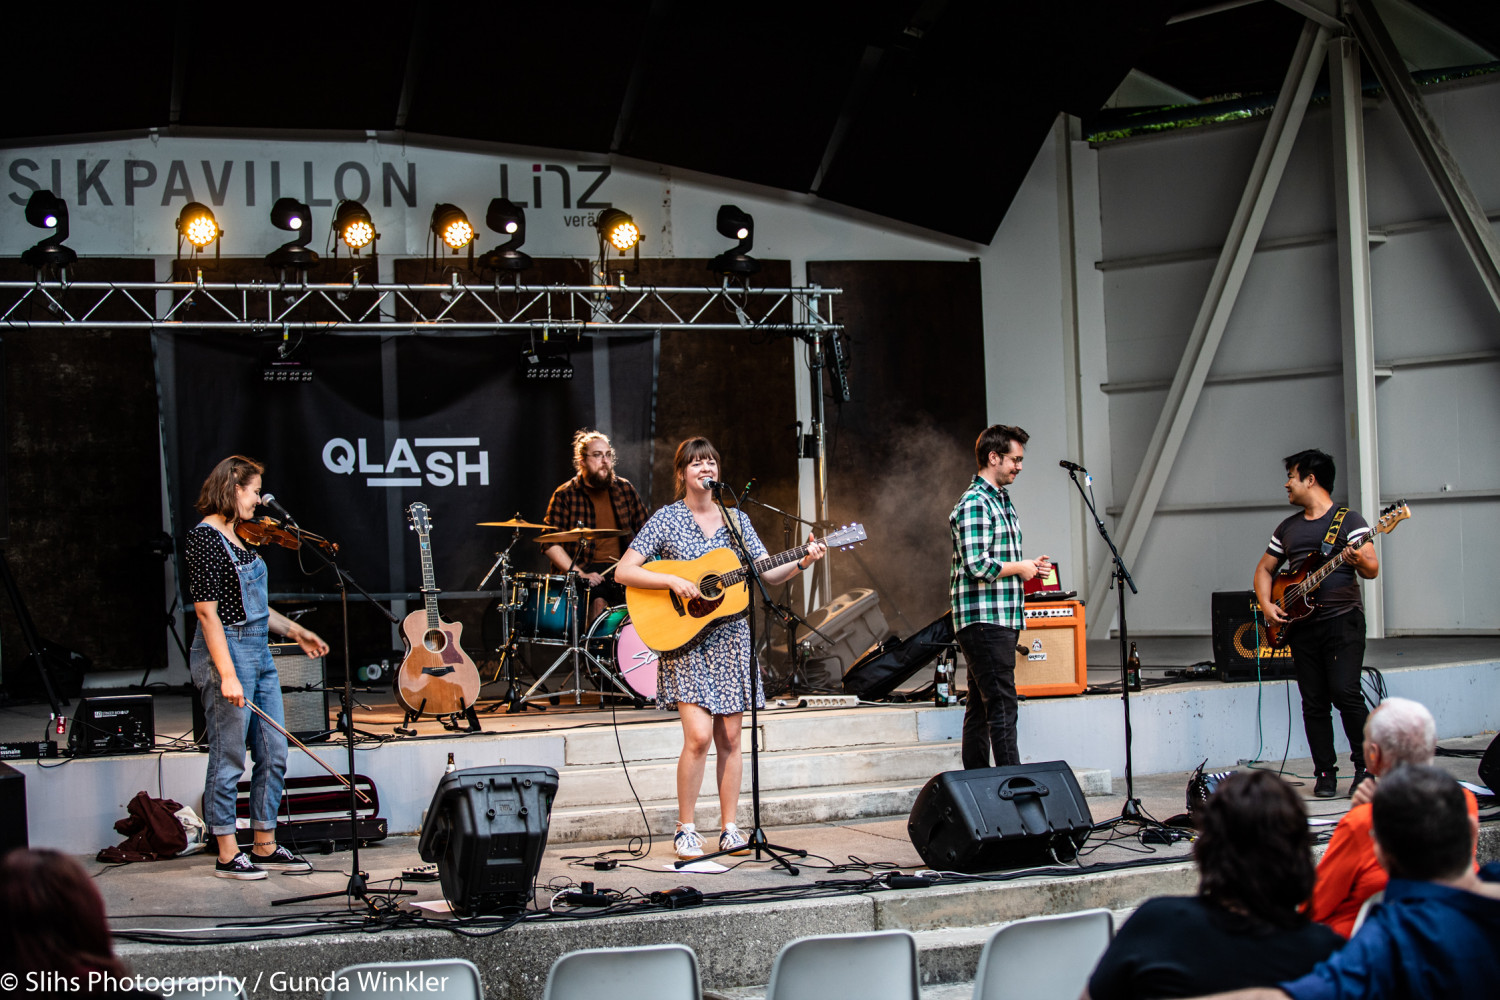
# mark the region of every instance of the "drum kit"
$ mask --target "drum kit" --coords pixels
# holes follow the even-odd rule
[[[539,531],[533,540],[543,545],[583,542],[629,534],[619,529],[578,528],[558,531],[550,525],[527,521],[518,514],[505,521],[480,522],[478,526],[514,529],[512,538],[478,586],[481,591],[497,573],[500,598],[491,610],[500,620],[498,635],[485,641],[498,656],[490,682],[504,679],[508,686],[502,700],[511,712],[523,711],[532,702],[546,701],[557,704],[569,694],[580,705],[585,693],[627,698],[639,706],[656,699],[658,655],[640,640],[623,604],[607,608],[584,628],[580,625],[592,602],[592,593],[580,568],[571,566],[566,573],[537,573],[514,569],[510,552],[524,532]],[[522,646],[558,649],[556,657],[523,694],[518,687],[516,665]],[[547,680],[557,672],[571,673],[572,688],[547,691]]]

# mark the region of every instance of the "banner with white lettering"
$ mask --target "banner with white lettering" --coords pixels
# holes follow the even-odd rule
[[[339,543],[338,563],[371,593],[400,594],[419,590],[422,579],[417,537],[407,530],[407,505],[420,500],[430,508],[435,584],[444,591],[475,590],[512,532],[476,524],[513,517],[541,521],[552,490],[572,475],[570,439],[583,426],[605,428],[620,455],[620,471],[648,497],[655,356],[653,337],[597,338],[573,349],[574,378],[558,380],[527,378],[518,336],[321,336],[297,346],[301,377],[288,381],[284,368],[272,369],[280,334],[257,337],[174,331],[157,334],[156,344],[169,488],[179,552],[186,532],[202,518],[194,508],[203,480],[220,458],[241,453],[266,463],[263,490],[274,494],[303,528]],[[338,582],[314,556],[266,547],[273,595],[334,594]],[[514,553],[521,569],[540,569],[545,564],[528,531]],[[184,592],[186,568],[178,559]]]

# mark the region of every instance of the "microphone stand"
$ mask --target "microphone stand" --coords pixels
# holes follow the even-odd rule
[[[336,563],[337,546],[331,546],[332,555],[324,552],[320,545],[313,543],[297,548],[299,553],[305,550],[312,551],[325,568],[332,568],[338,578],[342,615],[345,677],[338,725],[344,732],[347,755],[349,796],[348,801],[351,872],[345,889],[273,900],[271,906],[277,906],[342,896],[361,900],[372,913],[377,911],[370,901],[365,873],[361,871],[359,859],[358,808],[355,774],[354,728],[352,720],[353,701],[348,609],[348,587],[352,586],[393,623],[399,626],[400,620],[385,605],[377,601]],[[300,536],[303,531],[279,504],[275,509],[284,516],[289,529]],[[387,889],[382,894],[415,895],[417,890]]]
[[[753,850],[757,862],[764,860],[762,854],[768,855],[776,862],[772,867],[784,869],[791,876],[799,875],[799,869],[789,862],[786,854],[806,859],[808,851],[769,843],[761,823],[760,792],[758,761],[758,726],[757,693],[763,693],[755,638],[755,601],[750,599],[747,603],[747,618],[750,634],[750,656],[747,666],[750,685],[749,696],[751,723],[751,761],[753,830],[745,846]],[[759,572],[741,535],[737,517],[732,518],[722,499],[722,486],[713,488],[713,499],[719,508],[725,525],[748,579],[758,587],[762,586]],[[690,861],[675,861],[674,868],[731,854],[744,848],[734,848],[705,854]]]
[[[1135,797],[1133,788],[1132,733],[1130,717],[1130,686],[1128,682],[1128,633],[1125,609],[1125,586],[1134,594],[1139,593],[1119,552],[1098,513],[1091,495],[1078,480],[1076,472],[1085,470],[1068,468],[1069,477],[1078,489],[1099,533],[1111,552],[1113,561],[1112,586],[1117,592],[1120,649],[1120,671],[1123,707],[1125,746],[1126,799],[1119,817],[1096,825],[1095,828],[1111,827],[1123,823],[1134,823],[1142,827],[1158,824],[1144,813],[1139,799]]]

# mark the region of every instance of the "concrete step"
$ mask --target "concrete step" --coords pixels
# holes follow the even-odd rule
[[[939,743],[911,743],[843,749],[763,751],[760,755],[761,788],[797,789],[820,786],[923,782],[939,772],[961,768],[960,747],[954,741]],[[633,763],[624,769],[619,763],[565,768],[562,773],[555,808],[632,803],[631,785],[636,796],[648,801],[672,799],[676,796],[676,752],[671,760]],[[700,795],[708,798],[716,794],[715,753],[709,753]],[[741,789],[748,792],[752,783],[747,756]],[[677,750],[681,748],[681,734],[677,734]]]

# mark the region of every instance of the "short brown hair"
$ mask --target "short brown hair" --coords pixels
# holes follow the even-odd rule
[[[1241,908],[1254,918],[1271,926],[1296,927],[1306,921],[1296,908],[1310,896],[1315,878],[1307,816],[1301,798],[1274,772],[1257,770],[1231,774],[1214,789],[1197,820],[1200,834],[1193,847],[1200,874],[1199,895],[1227,908]]]
[[[982,470],[987,467],[989,454],[995,452],[1004,455],[1010,452],[1010,442],[1014,441],[1024,446],[1029,440],[1029,435],[1022,428],[1009,425],[997,424],[986,428],[976,440],[975,451],[977,469]]]
[[[218,463],[205,480],[195,507],[203,515],[218,513],[227,520],[233,520],[237,515],[235,488],[244,485],[251,477],[264,475],[264,464],[242,455],[231,455]]]
[[[572,441],[572,462],[575,473],[582,473],[584,466],[584,457],[590,442],[597,440],[602,440],[608,448],[611,458],[615,458],[615,451],[607,435],[596,429],[583,428],[575,432]]]
[[[686,494],[685,471],[688,465],[702,457],[712,457],[720,467],[720,474],[722,478],[722,462],[719,452],[707,438],[702,436],[695,436],[682,441],[677,448],[674,459],[674,474],[677,498],[681,499]]]
[[[52,972],[71,977],[95,971],[123,977],[129,971],[114,954],[104,902],[96,885],[76,860],[55,850],[15,848],[0,858],[0,910],[7,918],[0,921],[0,968],[16,972]]]

